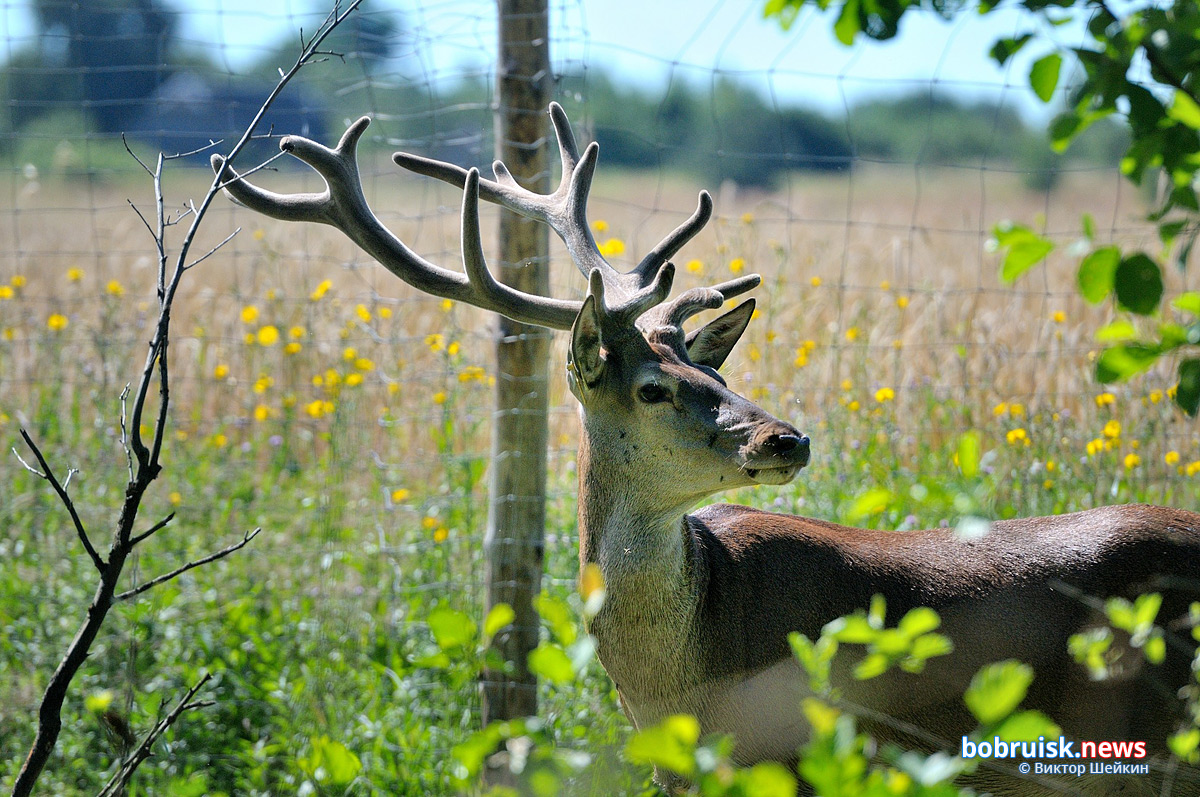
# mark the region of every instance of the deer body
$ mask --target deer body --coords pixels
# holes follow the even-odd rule
[[[1025,705],[1047,711],[1075,739],[1144,741],[1159,751],[1183,714],[1178,692],[1190,679],[1187,602],[1200,594],[1200,514],[1149,506],[1108,507],[1069,515],[995,522],[983,536],[966,539],[948,530],[889,532],[848,528],[817,520],[718,504],[687,515],[700,500],[735,486],[788,483],[809,461],[809,438],[730,389],[717,372],[754,315],[751,299],[687,334],[684,321],[758,285],[756,274],[669,298],[675,269],[668,260],[709,220],[712,200],[703,192],[696,212],[627,273],[607,264],[587,227],[586,200],[598,152],[593,142],[581,156],[562,108],[550,106],[560,148],[563,179],[554,194],[525,191],[497,161],[494,181],[453,165],[397,153],[398,165],[463,187],[462,272],[445,269],[418,257],[377,220],[363,197],[354,151],[370,120],[355,122],[334,149],[291,135],[280,146],[313,167],[328,183],[323,193],[284,195],[255,188],[217,157],[212,163],[233,199],[273,218],[335,225],[398,277],[426,292],[491,309],[520,321],[571,332],[567,384],[581,405],[578,505],[581,565],[600,567],[608,597],[591,624],[600,661],[616,683],[626,712],[640,728],[676,712],[696,715],[704,732],[733,733],[737,762],[792,761],[809,733],[799,707],[809,682],[788,649],[789,631],[816,637],[827,622],[866,607],[873,595],[883,594],[894,620],[918,605],[936,608],[956,650],[930,661],[922,676],[896,671],[863,683],[852,678],[853,660],[839,655],[832,678],[848,704],[861,707],[876,733],[957,752],[957,739],[974,728],[960,697],[981,665],[1011,657],[1032,664],[1037,674]],[[545,223],[559,235],[590,287],[582,302],[527,294],[492,279],[480,243],[478,205],[480,197]],[[1139,651],[1129,652],[1118,678],[1092,683],[1067,652],[1067,638],[1097,620],[1104,598],[1153,590],[1168,593],[1158,622],[1176,636],[1164,667],[1145,667]]]

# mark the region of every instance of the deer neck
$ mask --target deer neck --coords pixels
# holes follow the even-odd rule
[[[606,602],[591,624],[601,661],[625,694],[642,692],[653,684],[663,683],[663,672],[682,667],[693,646],[697,593],[694,555],[684,507],[662,508],[660,495],[647,494],[637,474],[621,472],[610,458],[598,458],[585,430],[581,438],[578,461],[579,475],[579,503],[578,510],[581,566],[596,564],[605,580]]]

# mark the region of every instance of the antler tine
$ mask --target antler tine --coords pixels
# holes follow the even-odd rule
[[[741,277],[710,287],[700,287],[689,289],[668,303],[651,307],[639,320],[639,326],[645,329],[668,327],[680,329],[685,321],[705,310],[719,308],[726,300],[750,290],[761,283],[760,275],[753,274]]]
[[[350,126],[334,150],[300,136],[288,136],[281,140],[280,147],[312,167],[326,181],[326,189],[319,193],[282,194],[265,190],[246,182],[220,155],[210,160],[228,195],[236,201],[262,214],[282,220],[318,222],[334,226],[398,277],[423,292],[475,305],[523,322],[559,329],[569,329],[583,303],[524,293],[494,281],[483,257],[479,229],[478,204],[480,184],[477,170],[465,173],[462,224],[465,274],[440,267],[414,253],[376,218],[365,200],[356,161],[356,145],[371,121],[365,116]]]
[[[688,219],[664,238],[660,243],[645,256],[632,273],[636,274],[640,280],[645,281],[656,272],[660,265],[670,259],[688,242],[697,235],[710,219],[713,211],[713,201],[708,191],[701,191],[698,198],[698,207]]]

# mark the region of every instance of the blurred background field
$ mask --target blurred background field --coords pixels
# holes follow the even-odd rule
[[[142,777],[143,794],[345,793],[347,786],[314,775],[340,749],[358,757],[351,794],[453,793],[457,765],[449,752],[479,725],[473,654],[442,663],[426,620],[437,606],[480,614],[487,455],[493,404],[492,321],[482,312],[416,294],[329,229],[276,223],[220,200],[207,217],[199,253],[241,228],[233,242],[186,277],[171,339],[172,434],[145,525],[173,511],[176,521],[140,552],[132,578],[154,574],[264,528],[248,549],[143,596],[115,614],[68,707],[67,729],[45,781],[46,794],[94,794],[123,744],[124,726],[141,727],[204,670],[214,671],[213,707],[184,718]],[[1200,495],[1200,433],[1169,402],[1170,370],[1153,371],[1131,384],[1101,389],[1092,379],[1093,333],[1110,315],[1078,298],[1069,250],[1014,286],[1001,285],[989,243],[995,223],[1017,218],[1068,244],[1090,214],[1103,241],[1152,242],[1143,197],[1117,174],[1111,148],[1098,138],[1092,150],[1061,161],[1039,159],[1038,125],[1011,108],[895,88],[911,106],[906,127],[893,101],[855,107],[847,122],[812,111],[799,137],[797,115],[762,93],[722,88],[719,71],[674,93],[686,129],[727,134],[681,142],[659,104],[624,102],[596,65],[578,85],[564,78],[564,95],[582,138],[599,137],[603,151],[589,214],[596,237],[615,263],[632,264],[693,210],[699,188],[713,190],[718,216],[677,258],[679,289],[745,272],[762,273],[758,317],[724,369],[730,385],[813,436],[813,462],[791,486],[736,491],[720,499],[890,529],[953,523],[969,512],[999,518],[1142,500],[1194,508]],[[155,309],[153,241],[128,203],[151,209],[154,193],[100,116],[54,106],[34,114],[16,87],[49,69],[10,39],[8,122],[0,194],[0,441],[8,452],[26,427],[53,461],[79,470],[71,487],[85,522],[106,529],[126,477],[119,395],[140,370]],[[458,193],[391,167],[385,153],[399,147],[488,164],[488,75],[467,74],[449,88],[412,87],[411,73],[359,46],[343,73],[323,64],[301,95],[331,97],[319,135],[332,144],[347,117],[377,115],[363,169],[375,212],[416,251],[448,268],[458,265]],[[38,697],[87,602],[90,567],[53,495],[10,454],[0,463],[0,788],[25,754]],[[595,758],[575,791],[602,794],[640,790],[650,774],[619,756],[628,729],[608,679],[593,661],[578,684],[543,687],[543,715],[557,744]],[[564,336],[555,339],[547,591],[578,610],[573,463],[577,410],[562,381]],[[209,174],[181,163],[167,167],[167,208],[180,212],[206,189]],[[556,248],[553,277],[557,295],[581,296],[582,280]],[[954,460],[964,433],[977,435],[984,453],[978,474],[964,474]],[[317,187],[316,177],[287,166],[259,181],[276,189]],[[728,119],[752,119],[763,113],[762,139],[730,140]],[[163,142],[148,133],[130,144],[145,159]],[[938,144],[982,122],[957,150]],[[364,18],[382,26],[392,11],[379,3]]]

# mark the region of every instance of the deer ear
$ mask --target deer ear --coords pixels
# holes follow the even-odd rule
[[[590,293],[585,299],[572,327],[571,342],[568,354],[568,379],[581,381],[583,385],[590,388],[597,383],[603,371],[605,363],[601,350],[600,321],[596,296]]]
[[[689,334],[686,339],[686,346],[689,357],[695,364],[707,366],[716,371],[722,365],[745,330],[753,314],[755,307],[755,299],[749,299],[737,307]]]

